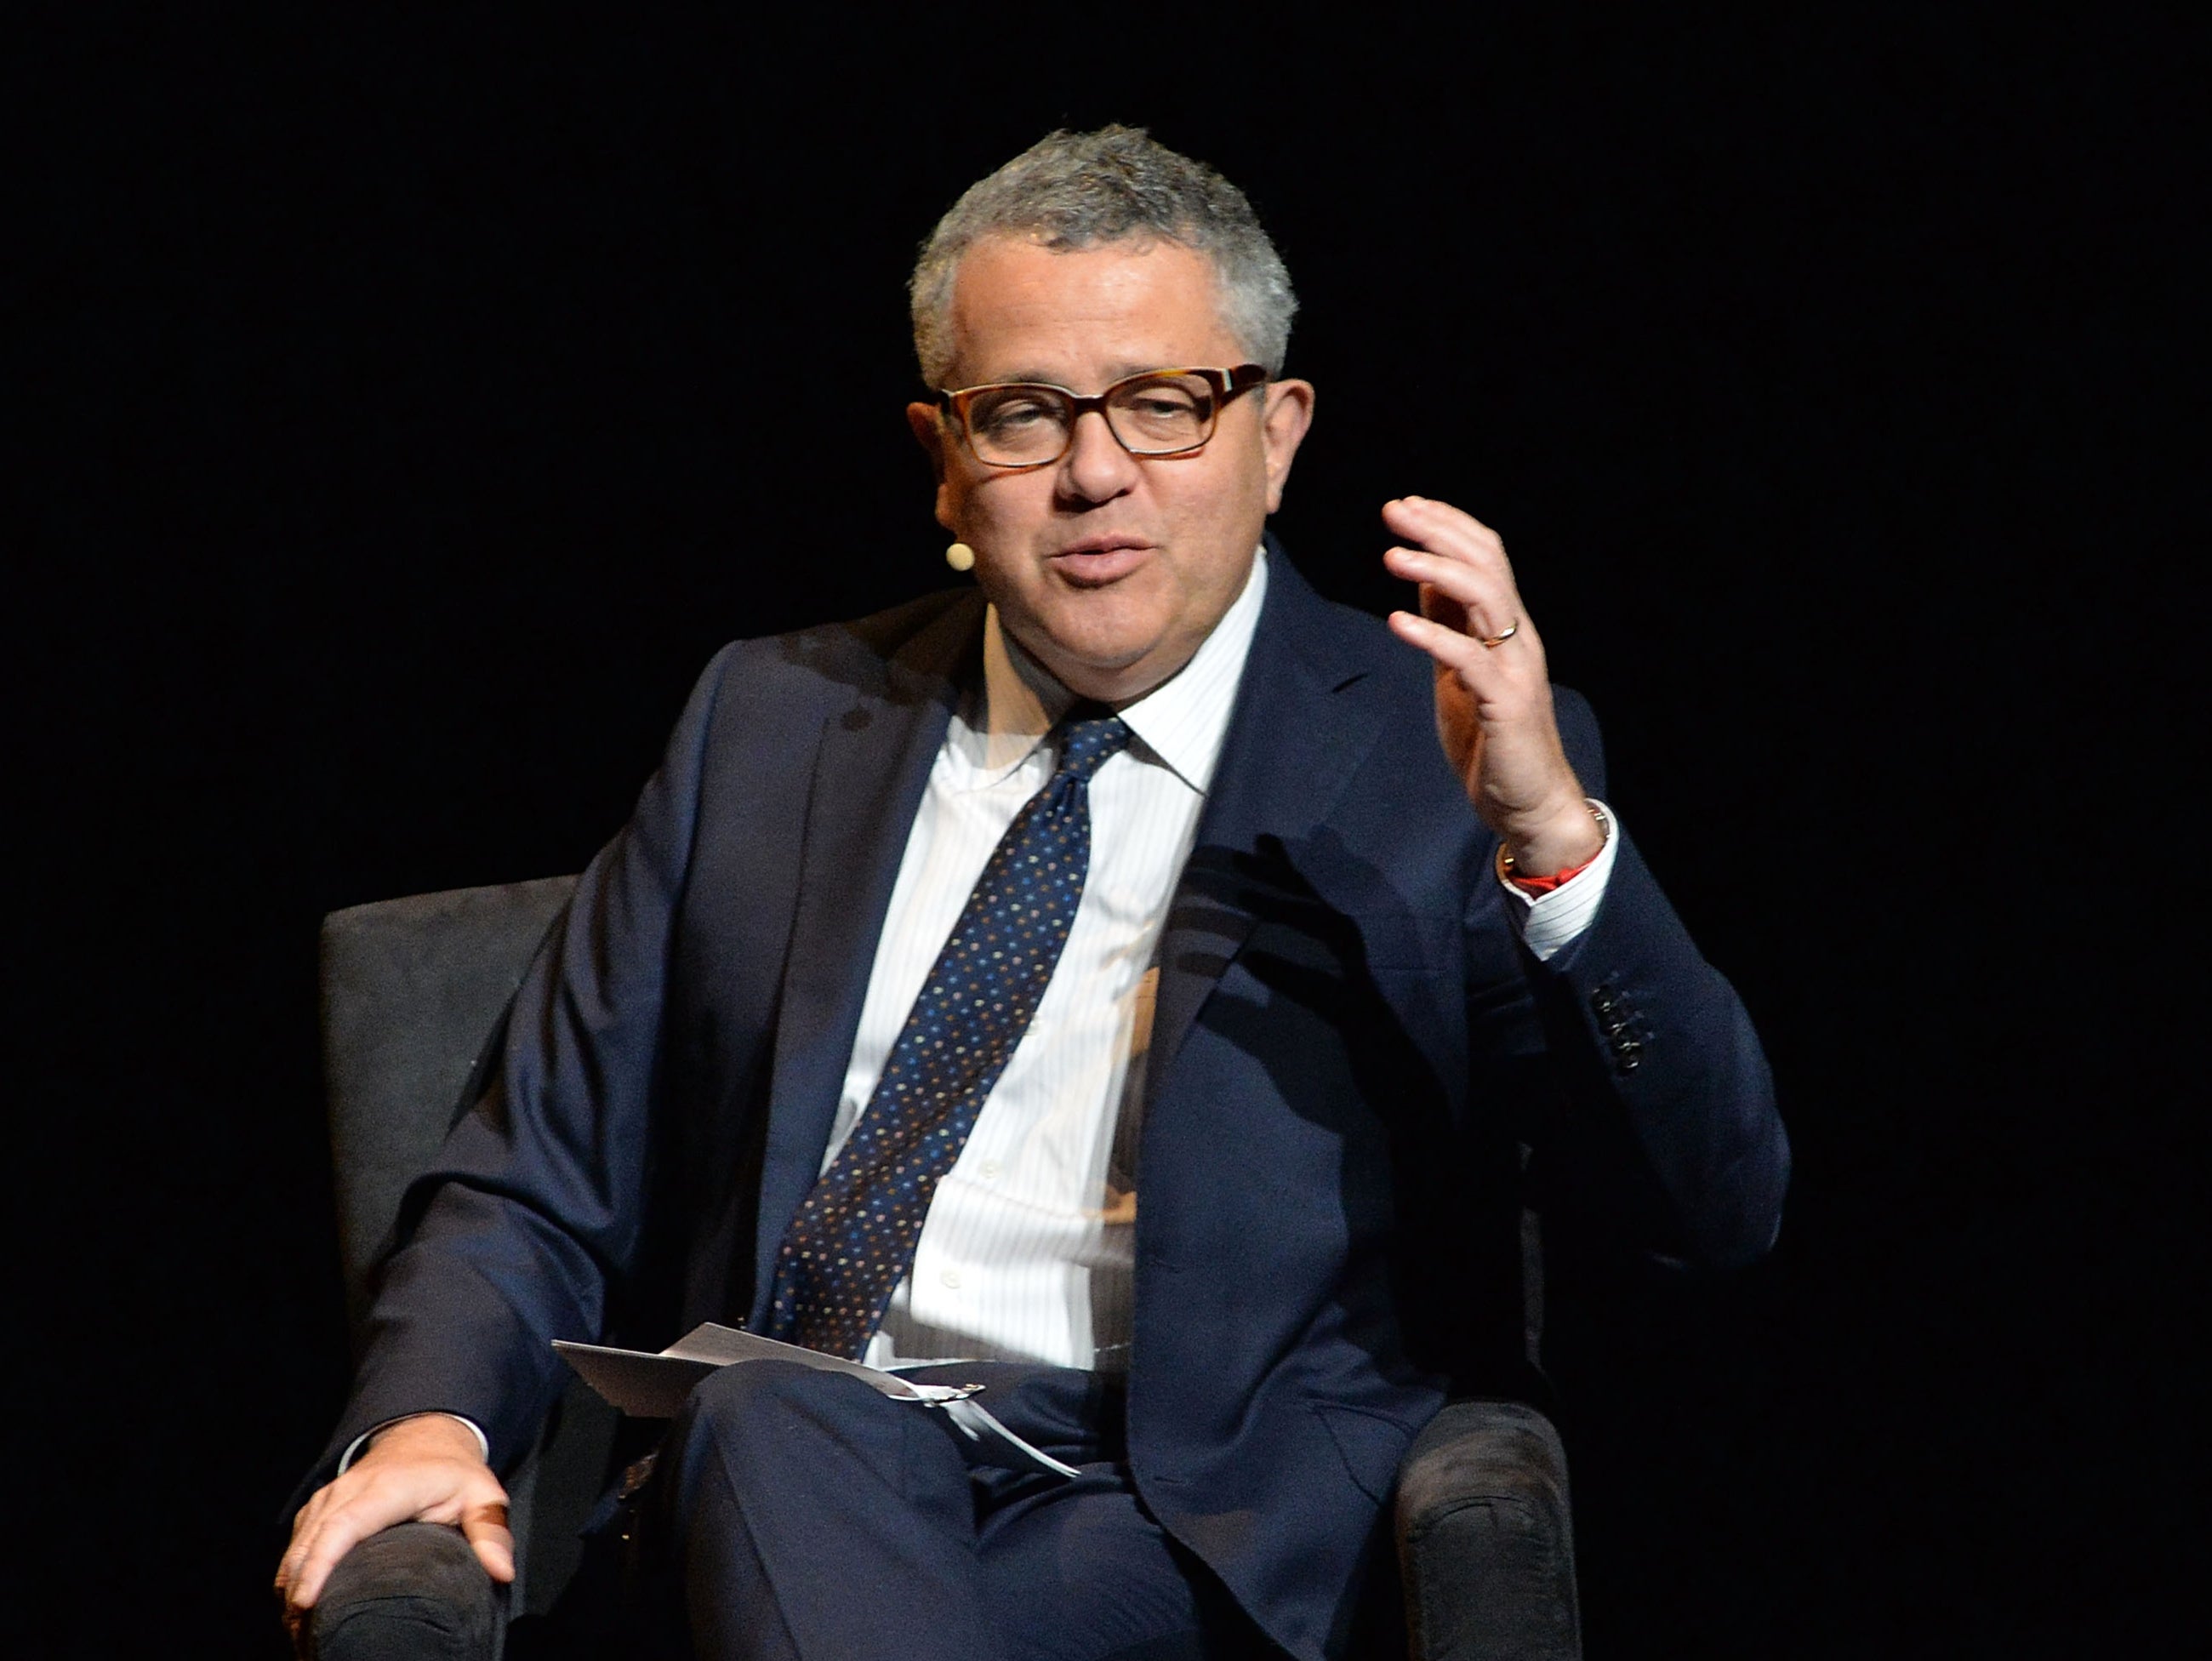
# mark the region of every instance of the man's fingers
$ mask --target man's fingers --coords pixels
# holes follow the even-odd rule
[[[295,1543],[296,1556],[286,1590],[287,1604],[295,1610],[313,1608],[336,1564],[359,1542],[387,1524],[368,1521],[355,1506],[341,1505],[329,1508],[303,1541]]]
[[[1506,674],[1479,640],[1465,632],[1402,610],[1389,614],[1389,624],[1402,640],[1427,652],[1441,668],[1456,676],[1468,691],[1479,697],[1490,697],[1504,687]]]
[[[1488,526],[1449,504],[1419,497],[1404,497],[1386,504],[1383,515],[1386,525],[1396,534],[1449,557],[1495,566],[1510,574],[1502,538]]]
[[[487,1573],[496,1581],[507,1584],[514,1579],[513,1536],[508,1525],[508,1507],[503,1503],[483,1503],[468,1506],[462,1512],[459,1526]]]
[[[1469,563],[1418,550],[1395,547],[1385,553],[1385,564],[1394,575],[1421,585],[1421,613],[1441,624],[1485,636],[1497,636],[1523,623],[1517,595],[1501,571],[1493,572]]]
[[[1522,605],[1502,541],[1487,526],[1449,504],[1407,496],[1386,504],[1383,516],[1386,525],[1412,545],[1386,551],[1385,566],[1403,580],[1431,585],[1460,602],[1471,614],[1470,630],[1493,637],[1519,625]],[[1435,609],[1425,603],[1423,613],[1436,617]]]
[[[327,1485],[315,1491],[295,1515],[291,1539],[280,1561],[274,1585],[280,1596],[287,1596],[313,1535],[316,1523],[329,1503],[330,1488]]]

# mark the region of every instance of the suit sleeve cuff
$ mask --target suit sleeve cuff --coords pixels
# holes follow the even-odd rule
[[[1548,893],[1533,897],[1501,876],[1493,877],[1511,902],[1506,909],[1528,950],[1540,961],[1547,961],[1587,931],[1601,907],[1620,843],[1620,822],[1609,806],[1592,798],[1592,805],[1606,822],[1607,834],[1602,848],[1586,867]]]
[[[348,1445],[338,1463],[337,1475],[343,1475],[372,1439],[382,1430],[405,1419],[431,1415],[415,1414],[386,1421],[364,1432]],[[449,1418],[468,1428],[475,1438],[482,1457],[489,1463],[489,1451],[488,1438],[484,1431],[472,1421],[462,1415],[448,1413],[441,1413],[435,1415]]]

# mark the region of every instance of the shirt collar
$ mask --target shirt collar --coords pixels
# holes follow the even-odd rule
[[[1197,793],[1206,794],[1218,759],[1234,699],[1267,590],[1267,554],[1259,549],[1243,590],[1186,666],[1161,685],[1117,710],[1139,744]],[[1076,698],[1002,629],[995,605],[986,615],[981,706],[957,715],[949,739],[972,772],[971,788],[995,784],[1026,760]]]

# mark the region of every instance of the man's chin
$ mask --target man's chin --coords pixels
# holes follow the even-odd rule
[[[1167,678],[1173,669],[1159,666],[1159,642],[1136,642],[1096,636],[1075,638],[1056,636],[1036,642],[1022,641],[1030,656],[1078,696],[1109,702],[1125,701],[1139,696]]]

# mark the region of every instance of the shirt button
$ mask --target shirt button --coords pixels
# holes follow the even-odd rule
[[[1000,1162],[994,1159],[986,1159],[981,1165],[981,1174],[987,1180],[996,1180],[1001,1174],[1002,1167]]]
[[[940,1272],[939,1278],[940,1282],[945,1288],[957,1290],[962,1283],[961,1275],[957,1269],[947,1268]]]

